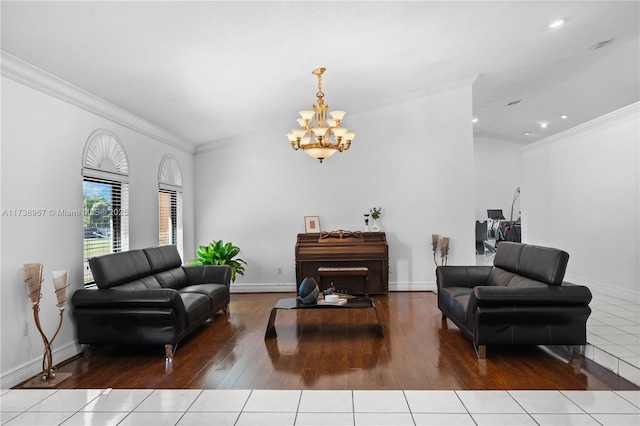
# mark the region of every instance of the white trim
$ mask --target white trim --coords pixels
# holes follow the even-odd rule
[[[435,282],[389,282],[389,292],[410,292],[414,291],[419,292],[426,291],[430,291],[435,293],[437,291],[437,287]]]
[[[586,132],[592,131],[594,129],[609,125],[620,119],[639,114],[640,112],[640,102],[637,102],[624,107],[567,130],[530,144],[520,149],[521,152],[526,152],[559,142],[567,141],[569,137],[580,135]]]
[[[296,292],[296,283],[232,283],[230,287],[230,293],[255,293]],[[437,289],[435,282],[397,282],[393,283],[389,283],[389,292],[417,292],[430,291],[435,293]]]
[[[114,181],[124,183],[130,183],[130,179],[129,176],[116,173],[112,173],[94,169],[88,168],[82,168],[82,176],[86,178],[92,178],[104,180]]]
[[[176,192],[182,193],[183,191],[183,187],[181,186],[176,186],[168,184],[163,183],[159,183],[159,190],[175,191]]]
[[[0,75],[86,111],[109,120],[175,148],[193,155],[196,150],[196,145],[173,134],[113,104],[63,80],[27,62],[0,49],[1,58],[0,63]]]
[[[42,372],[42,357],[26,362],[11,370],[3,374],[0,378],[0,389],[8,389],[17,385],[37,375]],[[54,363],[55,366],[74,357],[82,352],[81,348],[75,341],[61,348],[54,349],[52,354]]]
[[[230,293],[261,293],[284,292],[296,292],[296,285],[293,283],[256,283],[250,284],[232,283],[230,287]]]
[[[377,100],[364,104],[358,105],[349,112],[349,116],[352,117],[393,106],[420,99],[426,98],[466,87],[472,87],[473,83],[477,80],[479,74],[472,77],[459,80],[439,86],[423,88],[382,100]],[[255,141],[250,136],[277,129],[282,128],[286,129],[288,125],[283,126],[273,126],[204,143],[200,144],[196,147],[196,155],[210,152],[248,142]],[[282,137],[283,143],[286,144],[286,138],[283,132]]]
[[[474,140],[477,138],[488,138],[500,141],[511,143],[518,145],[526,145],[530,143],[530,141],[528,141],[516,138],[511,138],[505,137],[501,135],[496,134],[487,132],[474,132],[473,135]]]

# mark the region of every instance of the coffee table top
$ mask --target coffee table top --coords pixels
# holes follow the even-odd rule
[[[329,303],[319,304],[321,303],[313,304],[303,304],[298,298],[289,298],[279,299],[273,309],[283,309],[287,310],[294,309],[329,309],[362,308],[370,308],[374,307],[373,300],[367,297],[355,297],[347,299],[346,303],[342,304],[335,304]]]

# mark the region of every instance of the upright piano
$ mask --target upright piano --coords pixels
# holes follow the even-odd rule
[[[365,294],[364,280],[357,276],[336,277],[332,280],[323,279],[322,286],[317,268],[345,268],[364,267],[368,268],[368,293],[377,294],[388,294],[388,246],[386,240],[386,234],[382,232],[336,231],[330,232],[298,234],[295,250],[296,274],[297,288],[305,277],[313,277],[319,285],[321,291],[329,287],[333,280],[337,291],[342,291],[352,294]]]

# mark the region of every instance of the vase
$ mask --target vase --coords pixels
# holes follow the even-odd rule
[[[371,219],[373,220],[373,224],[371,228],[371,231],[374,232],[379,232],[380,230],[380,228],[378,224],[377,219]]]

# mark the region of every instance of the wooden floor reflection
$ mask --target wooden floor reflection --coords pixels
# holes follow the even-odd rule
[[[74,359],[59,367],[59,372],[70,372],[74,375],[62,383],[60,388],[94,388],[301,389],[448,389],[453,390],[508,389],[586,390],[637,389],[637,387],[584,359],[576,366],[540,347],[488,347],[487,360],[478,360],[471,342],[462,335],[451,322],[442,323],[435,294],[428,292],[400,292],[374,298],[384,330],[384,337],[379,337],[374,310],[334,310],[330,313],[313,310],[279,312],[276,324],[277,338],[263,339],[272,306],[280,298],[295,296],[287,293],[233,294],[229,313],[219,315],[179,344],[173,363],[165,363],[163,347],[94,347],[91,359]]]

